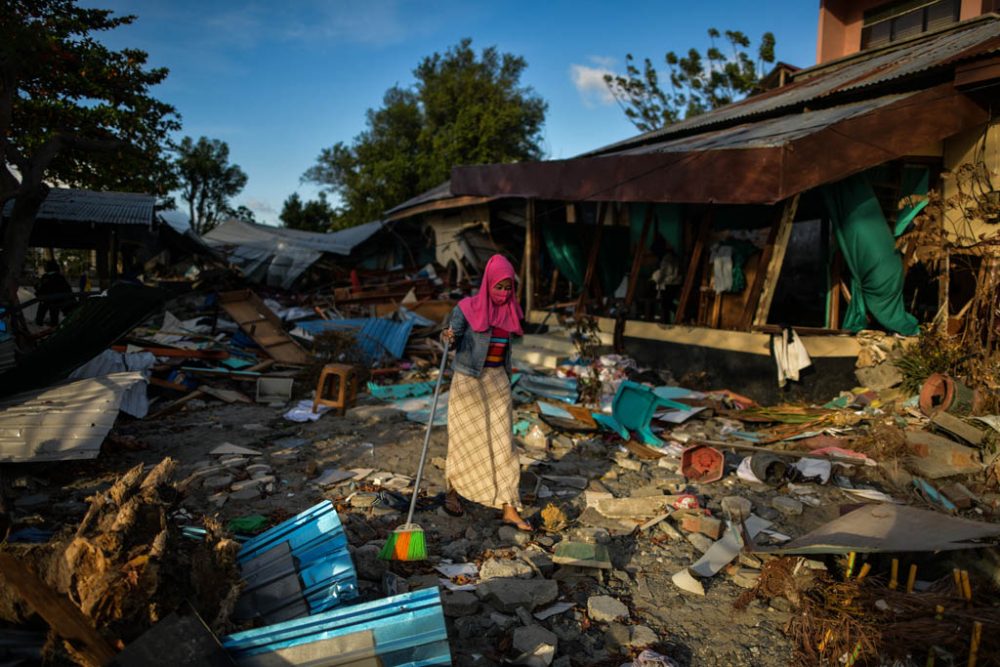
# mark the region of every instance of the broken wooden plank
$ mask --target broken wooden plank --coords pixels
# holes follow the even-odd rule
[[[72,644],[76,657],[95,667],[108,664],[114,659],[116,654],[111,644],[100,635],[83,612],[65,596],[59,594],[42,581],[23,561],[10,553],[0,552],[0,574],[7,582],[49,625],[55,634]]]
[[[603,202],[598,203],[597,212],[596,227],[590,249],[588,261],[576,310],[579,315],[585,313],[585,309],[597,263],[604,224],[604,219],[608,205]]]
[[[686,314],[694,289],[698,274],[701,268],[701,259],[711,234],[713,217],[713,211],[711,206],[705,213],[700,225],[698,236],[690,257],[674,320],[677,325],[685,322]]]
[[[764,274],[765,280],[753,324],[758,325],[766,324],[772,302],[791,235],[793,222],[796,214],[799,201],[799,194],[787,200],[780,220],[773,250]]]
[[[986,437],[986,433],[978,428],[967,423],[961,419],[949,413],[941,410],[931,418],[931,423],[937,428],[950,434],[958,437],[974,446],[978,447],[982,445]]]
[[[304,366],[308,361],[308,355],[285,331],[280,320],[260,299],[251,289],[219,293],[219,304],[234,321],[273,359],[278,362]]]
[[[755,273],[753,281],[747,290],[747,297],[739,325],[739,330],[747,330],[752,326],[766,279],[768,269],[780,226],[782,215],[775,218],[770,230]]]

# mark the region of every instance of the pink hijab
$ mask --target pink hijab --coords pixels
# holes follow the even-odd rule
[[[464,298],[459,303],[459,307],[474,331],[485,332],[496,326],[517,335],[522,335],[521,320],[523,316],[522,310],[514,295],[514,290],[504,292],[494,289],[496,285],[506,279],[510,279],[513,287],[517,275],[510,262],[504,257],[498,254],[490,258],[485,268],[479,292],[474,296]]]

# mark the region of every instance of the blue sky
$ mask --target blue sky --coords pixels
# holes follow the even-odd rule
[[[818,0],[772,0],[768,3],[722,0],[713,3],[666,0],[657,2],[521,1],[408,2],[401,0],[294,0],[263,2],[168,0],[105,0],[85,3],[139,16],[137,22],[102,36],[112,48],[133,47],[148,51],[152,65],[169,67],[172,73],[154,94],[177,107],[183,119],[182,135],[215,137],[229,143],[231,160],[247,171],[248,184],[235,203],[249,206],[261,220],[275,225],[283,200],[294,191],[307,198],[315,196],[316,188],[299,183],[302,173],[313,164],[322,148],[350,139],[363,130],[365,109],[378,106],[387,87],[412,84],[412,70],[422,57],[446,49],[468,35],[477,49],[491,45],[526,58],[529,66],[522,80],[550,103],[544,130],[544,148],[549,158],[565,158],[637,133],[600,84],[603,71],[621,71],[626,53],[661,61],[665,51],[705,47],[708,27],[743,30],[756,42],[767,29],[777,35],[777,59],[804,67],[814,63]]]

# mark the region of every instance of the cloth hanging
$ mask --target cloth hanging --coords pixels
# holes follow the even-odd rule
[[[729,291],[733,288],[733,247],[723,244],[715,244],[711,250],[710,259],[713,269],[713,273],[712,288],[716,294]]]
[[[785,328],[781,334],[772,335],[772,345],[777,367],[777,377],[779,387],[785,387],[788,381],[799,381],[801,371],[811,366],[812,362],[807,350],[794,330]]]

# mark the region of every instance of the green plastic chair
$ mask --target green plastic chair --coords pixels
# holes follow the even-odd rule
[[[628,431],[634,431],[641,437],[641,441],[645,444],[661,447],[664,443],[650,430],[650,423],[655,413],[662,408],[669,408],[679,410],[691,410],[690,406],[672,400],[661,398],[651,389],[643,385],[630,381],[623,381],[617,391],[612,404],[612,414],[616,423]]]

